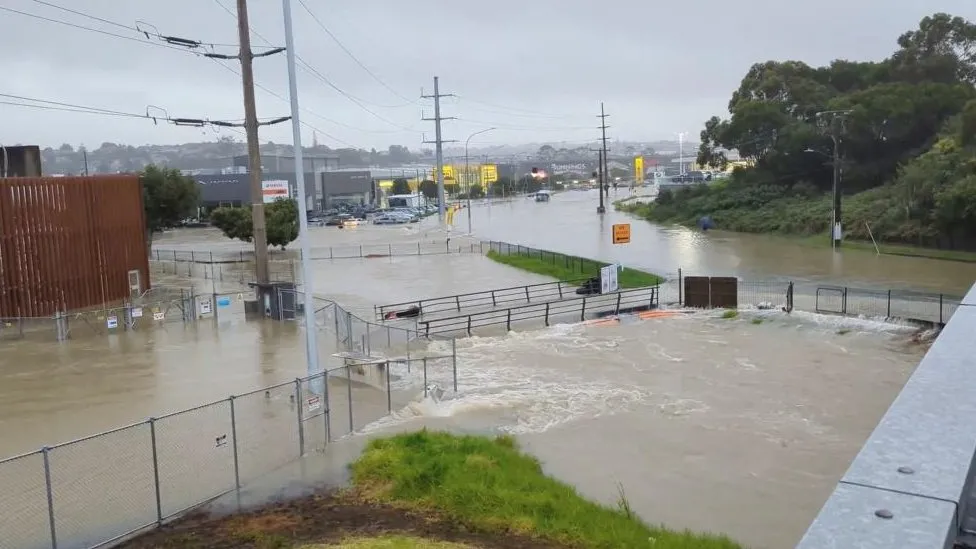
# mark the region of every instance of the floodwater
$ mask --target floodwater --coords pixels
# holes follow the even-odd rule
[[[588,496],[612,503],[621,484],[636,511],[651,522],[727,533],[757,549],[793,546],[919,359],[923,351],[909,342],[910,328],[862,320],[754,310],[737,319],[721,319],[711,312],[609,326],[562,325],[540,330],[457,340],[459,393],[426,399],[415,389],[398,393],[396,414],[369,427],[371,433],[425,426],[480,433],[511,432],[545,463],[546,470],[579,487]],[[61,344],[29,340],[0,343],[0,455],[11,455],[305,375],[303,336],[299,325],[243,321],[242,304],[237,299],[219,321],[169,322],[158,328],[100,337],[83,337]],[[715,269],[762,247],[706,239],[686,231],[634,228],[631,248],[610,247],[608,238],[589,238],[573,212],[592,214],[582,199],[567,193],[547,205],[530,202],[493,207],[489,226],[486,206],[473,210],[478,235],[573,253],[619,259],[611,254],[630,254],[627,263],[661,271],[682,258],[684,266]],[[316,293],[336,301],[365,318],[371,318],[372,305],[540,282],[546,279],[505,267],[474,253],[323,260],[314,261]],[[446,237],[428,221],[418,227],[315,228],[316,247],[401,246],[439,246]],[[923,275],[961,286],[963,264],[932,262],[918,268],[843,270],[840,276],[916,286]],[[831,276],[814,258],[793,266],[781,257],[736,263],[757,276]],[[214,249],[213,230],[168,234],[155,243],[160,249]],[[334,363],[327,322],[319,344],[322,364]],[[207,292],[215,282],[171,277],[166,283],[193,284]],[[433,355],[450,354],[448,341],[433,341],[426,352]],[[442,370],[429,382],[449,390],[448,374]],[[662,247],[637,253],[640,235]],[[684,251],[679,245],[681,235],[703,239]],[[217,247],[232,254],[241,245],[225,241]],[[384,399],[372,394],[369,405],[382,408]],[[555,215],[532,213],[551,206]],[[219,292],[234,288],[224,281]]]
[[[705,233],[687,228],[658,226],[617,211],[610,204],[604,217],[595,214],[599,195],[594,190],[556,193],[548,204],[528,200],[491,204],[483,203],[472,207],[472,225],[475,236],[583,256],[621,262],[625,265],[660,273],[675,273],[680,267],[686,275],[739,276],[750,281],[784,277],[798,281],[821,282],[881,289],[891,288],[921,290],[964,295],[976,279],[976,264],[900,256],[878,255],[870,251],[847,249],[835,254],[830,248],[799,245],[787,238],[713,231]],[[611,226],[616,223],[631,223],[631,244],[615,245],[611,242]],[[615,194],[611,191],[611,201],[629,196],[629,191],[621,189]],[[467,227],[466,219],[459,226]]]

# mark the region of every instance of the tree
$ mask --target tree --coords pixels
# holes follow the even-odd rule
[[[403,178],[397,178],[393,180],[391,189],[390,194],[394,195],[398,195],[411,194],[411,190],[407,179]],[[391,150],[393,147],[391,145]]]
[[[267,237],[268,245],[284,248],[299,237],[299,215],[296,199],[280,199],[266,206],[265,210]],[[210,218],[213,225],[221,230],[223,234],[229,238],[249,242],[253,241],[253,226],[250,208],[220,207],[212,212]]]
[[[140,174],[147,228],[147,245],[151,246],[154,233],[180,225],[186,219],[196,216],[199,202],[199,188],[192,178],[182,175],[178,170],[162,168],[150,164]]]
[[[420,189],[423,196],[429,200],[437,200],[438,196],[438,186],[436,182],[431,180],[425,180],[420,183]]]

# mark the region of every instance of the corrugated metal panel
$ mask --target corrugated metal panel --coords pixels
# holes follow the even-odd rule
[[[0,317],[31,317],[52,316],[55,312],[96,307],[106,303],[118,302],[129,298],[128,271],[139,270],[144,289],[148,289],[149,269],[141,186],[137,176],[113,176],[0,179]]]

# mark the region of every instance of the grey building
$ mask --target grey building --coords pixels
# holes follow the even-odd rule
[[[250,181],[250,174],[219,174],[215,175],[201,175],[193,176],[200,189],[201,206],[207,209],[211,209],[222,206],[242,206],[251,204]],[[262,181],[287,180],[291,197],[297,197],[297,186],[294,172],[279,173],[262,173]],[[304,173],[307,199],[307,207],[314,210],[319,198],[314,196],[316,175],[312,173]]]
[[[333,203],[338,201],[351,202],[356,204],[373,202],[375,198],[374,184],[370,172],[366,171],[357,172],[335,172],[305,173],[306,208],[313,211],[326,209]],[[216,175],[199,175],[193,176],[200,189],[201,206],[208,210],[223,206],[243,206],[251,204],[249,174],[218,174]],[[297,197],[297,186],[294,172],[270,172],[262,174],[262,181],[288,181],[290,196]]]
[[[375,183],[370,171],[334,171],[319,173],[317,195],[321,197],[321,209],[327,209],[341,202],[359,204],[375,203],[376,193]]]
[[[304,154],[303,158],[304,170],[308,173],[316,173],[324,171],[339,169],[339,155],[318,155]],[[295,160],[293,155],[275,155],[261,154],[261,160],[262,170],[271,173],[279,173],[294,172]],[[233,167],[248,168],[249,164],[247,154],[233,157]]]

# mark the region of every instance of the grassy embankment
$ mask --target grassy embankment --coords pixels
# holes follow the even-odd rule
[[[731,190],[723,182],[690,191],[682,191],[671,194],[667,203],[639,203],[631,201],[619,201],[614,203],[616,209],[656,223],[677,224],[694,227],[702,216],[709,215],[720,230],[783,236],[803,245],[822,247],[830,246],[829,222],[832,205],[830,195],[802,196],[784,196],[771,189]],[[897,211],[890,189],[883,187],[844,197],[842,204],[845,233],[844,247],[875,252],[875,246],[871,239],[872,232],[882,254],[899,255],[968,262],[976,262],[976,253],[972,252],[921,247],[901,243],[911,240],[920,228],[893,221],[892,213]]]
[[[600,268],[609,264],[585,258],[544,251],[537,255],[526,255],[504,254],[492,250],[486,254],[489,259],[515,268],[561,280],[575,280],[588,277],[599,276]],[[638,288],[657,285],[665,280],[658,275],[629,268],[625,268],[618,275],[618,284],[621,289]]]
[[[358,460],[351,465],[352,486],[337,494],[322,494],[272,506],[248,513],[217,518],[198,516],[177,521],[124,545],[129,549],[167,548],[212,549],[219,547],[248,547],[258,549],[505,549],[513,547],[539,549],[741,549],[740,545],[723,536],[674,531],[646,525],[634,515],[621,490],[620,502],[612,508],[583,499],[573,488],[544,474],[538,460],[519,451],[511,437],[488,438],[422,431],[372,441]]]

